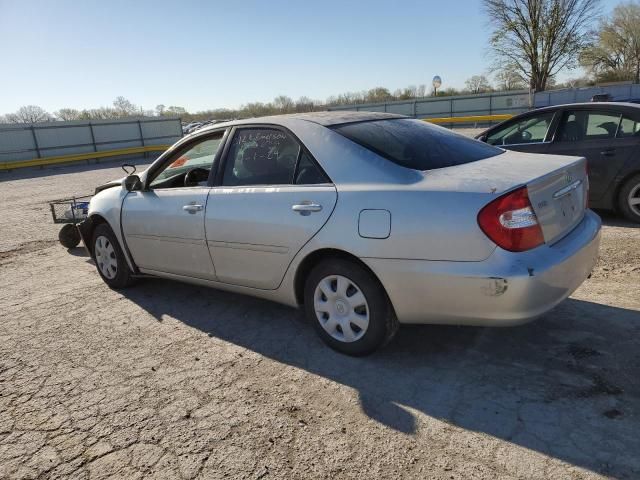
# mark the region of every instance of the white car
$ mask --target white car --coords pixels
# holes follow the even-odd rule
[[[234,121],[202,129],[176,143],[142,173],[100,188],[90,203],[88,220],[80,228],[104,281],[114,289],[129,285],[135,277],[150,275],[196,283],[303,307],[325,342],[341,352],[358,355],[371,352],[391,338],[400,323],[436,323],[499,326],[522,323],[542,315],[573,292],[589,275],[597,258],[600,235],[600,218],[586,208],[588,185],[584,158],[513,153],[417,120],[389,114],[325,112]]]

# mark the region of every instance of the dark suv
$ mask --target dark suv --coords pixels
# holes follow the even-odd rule
[[[525,152],[583,156],[588,160],[590,187],[589,203],[591,207],[618,211],[630,220],[640,223],[640,105],[629,103],[595,102],[546,107],[519,115],[488,129],[477,137],[481,141],[507,149]]]

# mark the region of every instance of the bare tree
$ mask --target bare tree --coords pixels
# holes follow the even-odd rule
[[[310,112],[314,111],[315,107],[315,102],[310,98],[305,96],[301,96],[295,103],[295,112]]]
[[[383,102],[393,100],[393,98],[390,92],[387,88],[381,87],[378,87],[371,89],[367,92],[366,101],[369,102]]]
[[[263,115],[267,115],[273,113],[273,108],[274,108],[272,104],[265,104],[261,102],[253,102],[242,106],[240,116],[243,117],[258,117]]]
[[[465,81],[466,89],[470,92],[474,94],[486,92],[490,90],[491,86],[486,76],[482,75],[475,75]]]
[[[541,91],[545,89],[550,78],[566,67],[576,67],[578,55],[589,44],[588,29],[598,12],[600,0],[483,0],[484,6],[493,30],[490,42],[497,60],[501,66],[512,65],[529,84],[534,91]]]
[[[294,111],[295,107],[295,102],[289,97],[284,95],[280,95],[274,99],[273,104],[278,113],[290,113]]]
[[[53,113],[56,117],[61,120],[66,121],[78,120],[82,118],[82,112],[79,110],[71,108],[63,108]]]
[[[160,104],[156,106],[155,111],[157,116],[163,116],[166,109],[165,105],[164,104]]]
[[[456,89],[452,87],[448,87],[446,88],[438,91],[438,96],[451,96],[460,95],[461,92]]]
[[[636,83],[640,83],[640,4],[629,2],[616,6],[610,18],[602,21],[596,34],[596,42],[581,54],[580,63],[600,81],[632,80]]]
[[[554,85],[554,88],[577,88],[590,86],[594,86],[596,82],[592,79],[586,76],[582,76],[584,77],[579,77],[569,78],[565,81],[561,83]]]
[[[187,113],[186,109],[182,107],[178,106],[169,106],[164,110],[164,114],[166,115],[173,116],[179,116],[181,117],[186,115]]]
[[[51,119],[51,115],[39,106],[33,105],[28,105],[19,108],[15,113],[7,114],[6,119],[8,123],[35,123],[48,121]]]
[[[132,116],[136,114],[138,109],[131,101],[122,96],[118,96],[113,102],[113,105],[117,114],[117,116],[122,117]]]
[[[507,91],[523,89],[527,88],[527,84],[518,71],[513,65],[508,65],[495,74],[495,80],[497,84],[497,88],[500,90]]]

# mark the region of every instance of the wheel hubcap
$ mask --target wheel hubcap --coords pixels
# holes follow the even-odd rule
[[[96,262],[101,273],[108,279],[114,279],[117,273],[117,260],[113,246],[107,237],[103,236],[96,237],[94,253],[95,253]]]
[[[628,203],[630,208],[635,214],[640,216],[640,183],[633,188],[631,190],[628,197]]]
[[[369,325],[369,309],[367,301],[360,288],[351,280],[341,275],[331,275],[322,279],[317,286],[314,295],[314,307],[317,319],[324,330],[336,340],[347,343],[356,341],[364,336]]]

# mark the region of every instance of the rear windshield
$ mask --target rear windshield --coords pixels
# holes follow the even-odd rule
[[[420,120],[410,119],[390,119],[386,120],[369,121],[339,125],[332,127],[338,133],[399,165],[416,170],[428,170],[464,164],[491,157],[503,153],[503,150],[452,132],[448,130]]]

